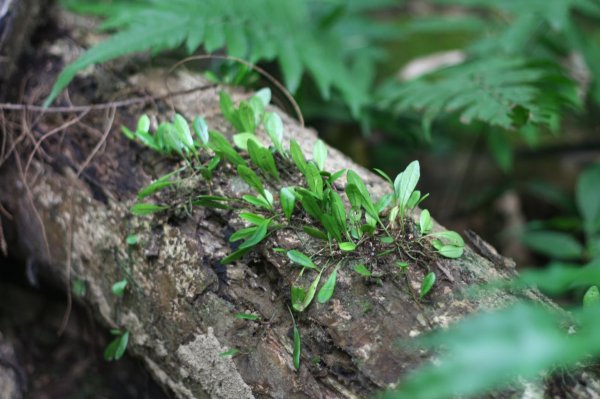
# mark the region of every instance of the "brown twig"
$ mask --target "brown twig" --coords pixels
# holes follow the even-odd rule
[[[195,92],[195,91],[206,90],[216,87],[216,84],[208,84],[188,89],[159,96],[150,96],[150,95],[132,98],[124,100],[88,105],[60,107],[46,107],[34,105],[7,103],[0,103],[0,110],[29,111],[45,113],[74,113],[123,107],[150,102],[163,99],[189,94]]]
[[[106,126],[103,136],[83,163],[79,168],[76,174],[78,178],[82,172],[89,164],[105,142],[111,130],[114,120],[116,112],[116,108],[112,108]]]

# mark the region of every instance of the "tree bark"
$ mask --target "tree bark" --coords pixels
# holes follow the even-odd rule
[[[118,129],[121,124],[131,127],[143,111],[162,121],[170,118],[175,110],[190,119],[201,114],[212,129],[231,135],[233,129],[220,117],[217,86],[193,92],[124,107],[59,114],[16,111],[4,118],[5,161],[0,170],[0,203],[5,210],[1,217],[10,255],[22,259],[33,282],[38,278],[69,290],[72,280],[84,280],[88,290],[81,300],[92,307],[97,317],[108,327],[130,330],[129,351],[143,360],[155,378],[181,398],[359,398],[394,385],[403,374],[419,365],[428,355],[406,350],[396,344],[436,327],[443,327],[475,311],[500,307],[517,299],[501,290],[475,300],[461,294],[470,285],[514,275],[514,265],[480,242],[457,260],[435,259],[413,266],[403,275],[371,255],[362,260],[382,275],[380,284],[370,284],[347,265],[338,271],[338,283],[332,300],[325,304],[315,302],[297,318],[302,337],[301,368],[296,372],[292,359],[292,324],[288,310],[290,286],[297,274],[285,257],[271,250],[276,247],[291,249],[313,244],[309,238],[280,230],[239,262],[223,267],[219,261],[232,251],[229,235],[244,225],[234,212],[194,207],[189,215],[133,217],[129,210],[138,189],[178,166],[125,139]],[[180,69],[170,76],[166,87],[164,69],[147,67],[128,77],[129,66],[141,63],[139,58],[89,70],[74,82],[60,105],[80,104],[146,95],[156,98],[208,84],[200,75]],[[25,100],[39,103],[65,61],[73,58],[73,39],[84,47],[91,36],[81,31],[74,16],[60,13],[61,35],[40,47],[28,71],[31,77],[25,86]],[[326,170],[353,169],[362,176],[375,197],[387,191],[386,184],[377,176],[355,164],[331,147]],[[221,166],[211,182],[213,192],[235,197],[250,190],[227,166]],[[309,154],[317,137],[314,131],[301,127],[296,120],[283,115],[286,140],[294,137]],[[418,301],[413,298],[426,272],[435,271],[439,279],[427,300]],[[122,299],[110,293],[112,284],[128,275],[131,283]],[[208,185],[200,178],[185,189],[208,193]],[[261,316],[259,321],[238,320],[233,314],[246,311]],[[135,232],[141,237],[138,246],[127,246],[125,237]],[[242,352],[233,358],[219,355],[233,347]],[[278,192],[279,184],[272,184],[271,191]],[[238,100],[248,94],[236,92]]]

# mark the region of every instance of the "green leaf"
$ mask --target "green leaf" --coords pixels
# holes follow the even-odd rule
[[[292,215],[295,204],[296,199],[292,187],[283,187],[280,191],[280,201],[282,209],[286,218],[286,219],[290,220]]]
[[[304,174],[306,169],[307,164],[303,153],[300,146],[293,138],[290,142],[290,154],[299,171]]]
[[[301,312],[305,310],[310,304],[314,298],[323,270],[321,270],[310,285],[308,290],[306,294],[301,302],[297,301],[293,301],[292,306],[296,311]]]
[[[264,120],[264,127],[267,134],[270,138],[274,146],[280,151],[282,150],[283,134],[283,125],[282,121],[280,117],[276,112],[270,112],[266,114]]]
[[[124,279],[117,282],[112,285],[111,290],[114,295],[119,297],[123,296],[126,287],[128,283],[126,279]]]
[[[420,231],[422,235],[428,234],[432,229],[433,227],[433,222],[430,215],[429,210],[425,209],[421,212],[419,225],[420,227]]]
[[[236,128],[236,130],[240,131],[239,126],[241,129],[241,124],[237,120],[235,113],[235,108],[232,100],[229,94],[222,90],[219,94],[221,112],[226,119]]]
[[[337,275],[337,266],[333,271],[328,278],[326,282],[319,291],[317,296],[318,302],[323,304],[330,300],[333,294],[335,287]]]
[[[130,208],[130,212],[134,215],[138,216],[142,216],[147,215],[158,212],[170,208],[165,205],[159,205],[147,203],[137,203]]]
[[[407,205],[412,194],[420,178],[420,169],[418,161],[412,161],[402,173],[398,174],[394,182],[394,191],[402,214],[403,210],[407,209]]]
[[[321,220],[323,213],[320,208],[318,204],[316,199],[312,196],[310,194],[304,193],[302,189],[296,189],[296,192],[301,193],[302,196],[301,203],[304,209],[310,217],[311,216],[314,220]]]
[[[340,227],[343,232],[347,231],[347,223],[346,210],[342,200],[340,196],[334,191],[330,191],[330,203],[332,211],[337,223]]]
[[[320,221],[323,226],[329,235],[338,241],[342,241],[342,232],[340,227],[336,221],[335,217],[329,214],[321,214]]]
[[[238,230],[231,235],[229,239],[230,242],[235,242],[250,237],[256,231],[257,227],[254,226],[252,227],[245,228]]]
[[[300,366],[301,343],[300,333],[294,320],[293,321],[293,363],[296,370],[298,370]]]
[[[436,248],[437,252],[442,256],[453,259],[461,257],[464,251],[464,247],[460,246],[450,245],[445,245],[439,240],[434,240],[433,243],[434,248]]]
[[[150,120],[148,116],[149,115],[144,114],[139,117],[137,124],[136,131],[139,132],[147,133],[149,132],[150,124]]]
[[[219,133],[215,131],[209,131],[209,146],[213,151],[233,164],[237,166],[242,165],[246,165],[245,160],[238,154],[230,143]]]
[[[309,268],[311,269],[318,270],[318,268],[317,267],[309,257],[301,252],[296,250],[289,250],[287,253],[288,258],[294,262],[295,263],[305,268]]]
[[[327,156],[327,149],[323,141],[318,139],[314,146],[313,151],[313,159],[321,171],[324,170],[324,167]]]
[[[579,211],[583,218],[585,229],[588,234],[592,234],[600,231],[600,164],[597,164],[585,170],[578,181],[576,189],[576,200]]]
[[[429,236],[438,238],[443,242],[447,244],[459,247],[464,247],[465,244],[463,238],[457,233],[453,231],[443,231],[441,232],[437,232],[429,234]]]
[[[139,199],[143,199],[155,193],[173,185],[177,182],[173,181],[163,180],[158,180],[154,182],[143,188],[138,192],[137,197]]]
[[[226,351],[219,353],[219,356],[222,357],[232,357],[239,353],[240,351],[239,349],[235,348],[231,348]]]
[[[131,246],[138,244],[139,240],[139,235],[137,234],[131,234],[126,237],[126,243]]]
[[[311,163],[307,163],[305,169],[305,176],[308,187],[311,192],[319,199],[323,199],[323,180],[316,166]]]
[[[573,236],[563,233],[551,231],[532,231],[525,233],[522,237],[522,241],[526,246],[539,253],[552,259],[573,260],[579,260],[583,256],[584,250],[582,246]]]
[[[232,138],[235,145],[239,148],[245,151],[248,151],[248,141],[253,141],[260,145],[257,138],[254,134],[245,132],[244,133],[240,133],[233,136]]]
[[[196,116],[193,122],[193,129],[195,133],[199,139],[201,144],[204,146],[208,145],[209,139],[208,127],[203,117]]]
[[[239,259],[247,253],[249,252],[251,248],[242,248],[244,249],[239,249],[233,252],[229,255],[224,258],[219,262],[223,265],[224,265],[228,264],[234,261]]]
[[[174,126],[179,138],[179,139],[188,150],[194,150],[194,143],[188,123],[184,117],[180,114],[176,114],[174,118]]]
[[[104,352],[104,356],[105,360],[109,361],[114,360],[119,360],[124,354],[128,345],[129,333],[130,332],[126,331],[117,337],[109,344]]]
[[[340,241],[339,246],[342,251],[350,252],[355,250],[357,245],[351,242],[341,242]]]
[[[271,175],[279,182],[279,174],[272,154],[269,149],[262,147],[259,143],[252,141],[248,141],[248,151],[253,163],[257,166],[264,172]]]
[[[332,174],[327,180],[330,185],[331,185],[340,178],[347,172],[347,169],[342,169]]]
[[[396,261],[395,264],[398,268],[403,269],[407,269],[409,266],[408,262],[402,261]]]
[[[260,316],[254,314],[244,313],[237,313],[233,316],[236,318],[244,320],[248,320],[255,321],[260,319]]]
[[[585,307],[589,307],[596,306],[599,302],[600,304],[600,292],[597,285],[596,287],[595,285],[589,288],[585,293],[583,297],[583,306]]]
[[[327,235],[325,233],[318,229],[308,226],[303,226],[303,231],[313,238],[315,238],[327,241],[328,239]]]
[[[433,286],[436,280],[436,276],[434,272],[429,272],[424,278],[421,283],[420,294],[420,299],[424,298],[431,289]]]
[[[257,91],[253,96],[259,100],[263,106],[264,107],[268,106],[271,100],[272,94],[271,95],[271,90],[267,87],[266,87]]]
[[[365,277],[371,277],[372,274],[370,270],[363,264],[358,264],[354,266],[354,271]]]
[[[248,167],[244,165],[239,165],[237,168],[238,174],[246,183],[264,197],[265,195],[265,190],[262,182],[253,170]]]
[[[206,195],[198,195],[191,201],[192,205],[197,206],[202,206],[211,208],[222,209],[229,209],[229,206],[223,203],[231,200],[226,197]]]
[[[245,201],[255,206],[266,209],[267,210],[272,210],[272,206],[266,199],[262,197],[258,197],[250,195],[243,195],[242,198]],[[264,193],[267,193],[266,189]]]
[[[241,244],[239,248],[240,250],[243,249],[250,248],[256,245],[262,241],[266,237],[268,229],[271,219],[266,219],[265,221],[258,225],[256,229],[252,235],[248,237],[248,239]]]
[[[246,212],[241,212],[239,215],[240,218],[247,221],[252,224],[257,225],[261,224],[262,223],[266,220],[266,218],[260,215],[252,213]]]

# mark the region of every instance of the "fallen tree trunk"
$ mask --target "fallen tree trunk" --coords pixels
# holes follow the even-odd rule
[[[273,247],[297,248],[305,238],[281,230],[263,242],[256,251],[229,266],[222,266],[220,260],[232,251],[229,235],[245,225],[232,211],[195,208],[188,214],[141,218],[132,216],[129,210],[139,189],[177,165],[127,140],[119,131],[120,124],[132,126],[141,112],[148,112],[160,120],[170,119],[173,109],[190,119],[197,114],[205,117],[210,128],[231,135],[233,130],[219,114],[218,89],[195,74],[183,71],[172,74],[165,86],[165,70],[148,68],[124,81],[102,67],[75,81],[62,105],[86,104],[117,96],[130,98],[126,102],[93,108],[71,108],[73,112],[40,114],[17,110],[4,120],[0,202],[3,208],[2,224],[10,254],[26,263],[31,282],[44,278],[69,292],[72,281],[84,281],[88,292],[78,300],[89,304],[106,327],[126,329],[130,334],[129,350],[143,360],[156,379],[182,398],[314,398],[363,397],[394,385],[404,373],[418,366],[427,354],[407,350],[396,344],[436,327],[443,327],[477,310],[497,308],[517,299],[502,290],[473,300],[463,297],[465,287],[514,274],[511,263],[480,243],[478,252],[469,246],[460,260],[435,259],[401,275],[369,253],[367,263],[382,276],[379,284],[371,284],[348,267],[338,270],[338,282],[333,299],[326,304],[314,303],[298,318],[302,342],[300,370],[294,369],[292,325],[288,309],[290,285],[297,277],[286,258],[272,251]],[[71,37],[84,38],[64,16],[61,20],[70,37],[59,37],[39,50],[25,90],[28,101],[39,103],[66,59],[72,59]],[[333,171],[348,168],[358,171],[376,197],[387,191],[384,181],[330,148],[326,168]],[[237,197],[249,188],[226,167],[220,167],[212,181],[212,188],[221,194]],[[317,135],[284,115],[286,140],[293,138],[310,154]],[[413,294],[429,269],[441,276],[426,301],[416,301]],[[111,294],[111,285],[127,276],[131,284],[122,298]],[[259,316],[259,320],[241,320],[232,316],[246,311]],[[135,232],[140,238],[138,246],[127,245],[125,238]],[[233,347],[242,352],[233,358],[220,355]],[[199,178],[191,189],[203,191],[207,184]]]

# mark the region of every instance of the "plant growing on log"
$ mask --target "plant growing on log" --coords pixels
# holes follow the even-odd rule
[[[191,130],[185,118],[177,114],[172,122],[161,122],[154,134],[150,133],[150,119],[144,115],[139,120],[135,131],[122,128],[126,136],[166,156],[179,156],[184,162],[184,166],[141,189],[138,196],[141,200],[169,189],[173,194],[168,201],[135,203],[131,209],[132,214],[141,216],[198,205],[218,209],[234,209],[247,226],[233,233],[229,239],[236,249],[220,261],[224,265],[240,259],[277,230],[286,229],[304,233],[316,239],[313,248],[282,250],[292,264],[301,267],[290,287],[291,308],[299,313],[307,309],[315,298],[321,303],[327,303],[334,294],[338,269],[353,264],[356,272],[368,278],[375,277],[365,264],[366,257],[362,247],[376,248],[378,258],[403,259],[401,269],[405,269],[409,263],[426,267],[420,295],[421,300],[434,286],[435,275],[420,258],[427,259],[437,256],[456,258],[462,255],[464,242],[458,233],[450,231],[432,231],[433,223],[428,211],[423,212],[418,226],[411,217],[418,204],[428,197],[416,190],[420,174],[418,161],[414,161],[392,181],[386,174],[379,172],[391,184],[392,192],[375,201],[363,180],[353,170],[342,170],[331,173],[325,169],[327,153],[325,145],[319,140],[314,148],[312,160],[307,160],[298,143],[291,139],[288,151],[283,148],[283,125],[277,113],[264,112],[271,95],[267,88],[235,106],[229,95],[221,92],[221,111],[239,133],[233,136],[235,147],[219,132],[209,130],[201,118],[197,118]],[[221,163],[220,159],[229,162],[234,172],[253,193],[234,198],[215,195],[210,186],[211,175]],[[208,180],[208,192],[178,192],[187,180],[194,179],[198,173]],[[262,126],[272,142],[271,148],[262,144],[255,132]],[[283,186],[283,175],[287,181],[297,181],[293,186]],[[346,183],[343,188],[337,181],[346,176]],[[299,346],[299,331],[294,333]]]

